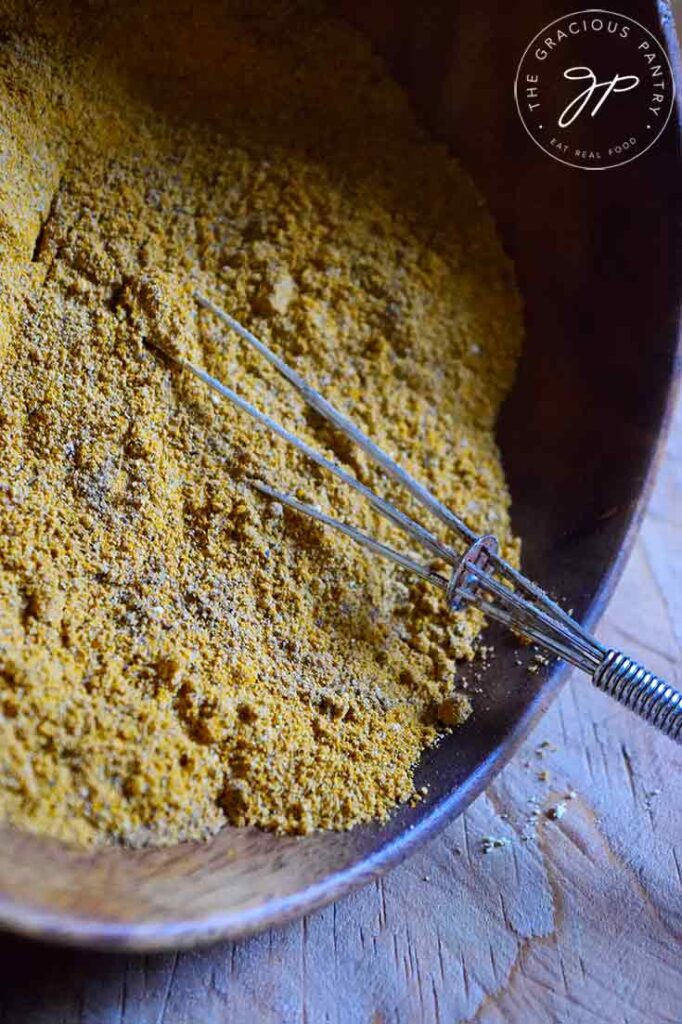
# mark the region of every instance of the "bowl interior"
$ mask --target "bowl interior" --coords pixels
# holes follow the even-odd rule
[[[677,221],[678,125],[675,118],[655,147],[642,160],[602,173],[585,173],[554,162],[531,143],[516,116],[512,88],[516,63],[530,38],[555,14],[537,0],[518,9],[487,1],[471,6],[436,0],[416,6],[387,0],[370,5],[343,0],[343,12],[370,35],[412,97],[424,121],[458,153],[488,199],[507,250],[514,259],[526,307],[527,338],[516,385],[503,413],[498,434],[514,501],[515,527],[523,538],[525,570],[582,617],[594,618],[610,587],[627,534],[637,516],[675,374],[679,305]],[[5,827],[0,828],[0,923],[30,934],[111,947],[160,948],[243,934],[326,902],[391,863],[468,804],[514,749],[555,692],[561,671],[551,666],[533,676],[517,664],[517,647],[500,634],[495,659],[487,670],[472,721],[422,758],[417,782],[430,788],[419,807],[400,809],[386,825],[370,825],[345,834],[318,834],[298,840],[248,830],[227,829],[207,845],[186,844],[163,850],[81,852]],[[661,34],[653,3],[636,16]]]

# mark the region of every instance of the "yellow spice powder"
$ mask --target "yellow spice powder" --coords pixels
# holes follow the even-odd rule
[[[482,619],[475,611],[452,616],[437,593],[333,534],[261,497],[248,483],[262,478],[392,543],[405,543],[355,495],[257,428],[144,343],[175,346],[389,498],[411,505],[363,456],[303,406],[280,378],[191,300],[198,287],[258,333],[479,531],[494,531],[514,561],[506,488],[493,434],[495,416],[512,378],[521,338],[520,305],[510,271],[481,198],[460,166],[418,126],[407,100],[362,37],[316,2],[163,2],[75,5],[0,0],[0,795],[0,814],[22,826],[78,842],[166,843],[209,835],[226,823],[295,832],[346,827],[387,813],[414,794],[412,771],[421,750],[468,714],[468,702],[457,694],[457,659],[471,659]]]

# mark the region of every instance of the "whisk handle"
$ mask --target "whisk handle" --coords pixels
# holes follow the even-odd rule
[[[621,652],[608,649],[592,677],[593,683],[620,703],[631,710],[678,743],[682,743],[682,694],[663,680]]]

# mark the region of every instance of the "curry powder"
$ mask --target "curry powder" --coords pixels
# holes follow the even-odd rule
[[[421,751],[447,726],[456,726],[470,711],[456,681],[458,659],[472,660],[483,618],[475,610],[454,616],[428,587],[254,492],[248,480],[262,478],[394,544],[404,542],[355,495],[267,435],[148,346],[174,346],[409,511],[412,504],[357,451],[300,403],[278,376],[193,302],[192,289],[200,288],[259,334],[477,530],[496,532],[508,557],[518,560],[508,518],[509,499],[493,434],[495,416],[512,378],[521,338],[521,311],[512,273],[480,196],[463,170],[418,124],[405,97],[361,35],[315,2],[28,3],[0,0],[0,813],[18,825],[76,842],[167,843],[210,835],[226,823],[300,833],[385,817],[397,803],[416,797],[411,773]]]

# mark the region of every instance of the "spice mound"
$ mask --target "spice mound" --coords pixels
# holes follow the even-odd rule
[[[395,545],[405,544],[362,500],[221,402],[158,350],[186,355],[409,512],[411,501],[302,403],[273,372],[191,298],[198,288],[251,328],[474,527],[499,536],[506,558],[519,559],[508,516],[509,498],[493,433],[496,413],[512,379],[521,339],[521,312],[513,275],[484,204],[466,173],[417,123],[408,102],[363,37],[316,2],[155,2],[81,5],[0,0],[0,672],[0,815],[23,827],[79,843],[166,844],[210,835],[226,824],[300,833],[383,818],[401,801],[416,799],[412,772],[422,750],[467,717],[471,706],[458,681],[460,661],[472,660],[483,618],[474,610],[451,616],[436,591],[259,494],[249,482],[261,478]]]

